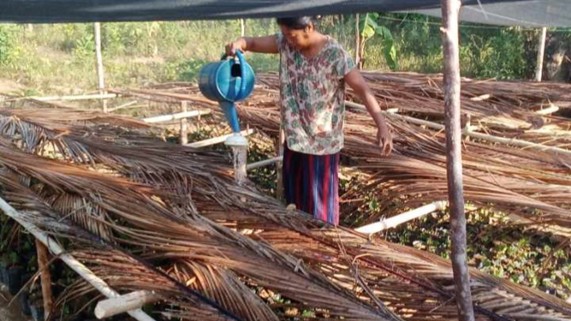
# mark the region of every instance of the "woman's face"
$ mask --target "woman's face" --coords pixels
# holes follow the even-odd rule
[[[311,46],[310,35],[314,30],[312,25],[307,26],[305,29],[292,29],[282,25],[280,25],[281,31],[285,38],[288,43],[295,48],[299,50],[306,49]]]

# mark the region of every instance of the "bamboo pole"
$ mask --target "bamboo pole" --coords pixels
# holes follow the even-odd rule
[[[41,277],[42,297],[43,298],[44,316],[45,320],[48,320],[49,314],[52,310],[53,302],[53,298],[51,284],[51,276],[49,268],[49,253],[47,247],[37,239],[35,240],[36,246],[38,266],[40,273]]]
[[[441,0],[442,18],[442,25],[441,29],[444,61],[444,91],[447,161],[448,194],[451,216],[452,253],[451,258],[452,263],[459,320],[464,321],[474,321],[475,317],[470,286],[470,276],[468,270],[466,248],[466,221],[464,204],[461,147],[462,149],[461,107],[461,84],[459,54],[459,13],[461,5],[461,0]]]
[[[427,215],[437,210],[443,209],[447,206],[448,202],[444,201],[437,201],[430,204],[420,207],[416,209],[405,212],[390,218],[381,220],[381,221],[366,225],[355,229],[358,232],[366,234],[372,234],[377,233],[384,230],[395,227],[399,225],[420,217]]]
[[[564,149],[559,147],[544,145],[514,138],[506,138],[475,132],[466,127],[462,132],[463,135],[493,142],[516,146],[526,148],[532,148],[556,153],[557,154],[571,155],[571,150]],[[393,117],[418,125],[437,130],[446,130],[445,126],[440,124],[407,116],[396,114],[392,114],[382,111],[385,114],[389,114]],[[349,101],[345,101],[346,106],[365,110],[366,106]]]
[[[98,84],[98,88],[101,95],[105,94],[105,87],[104,74],[103,61],[101,47],[101,38],[100,25],[99,21],[94,23],[95,44],[96,58],[97,66]],[[103,112],[107,114],[107,101],[104,99],[102,99],[102,104]]]
[[[540,82],[541,82],[542,79],[543,63],[545,51],[545,47],[546,37],[547,28],[543,26],[541,33],[538,46],[537,60],[536,64],[535,75],[535,81]]]
[[[194,111],[189,111],[178,113],[173,114],[156,116],[147,118],[144,118],[143,121],[147,123],[155,123],[164,122],[199,116],[203,115],[210,114],[210,110],[192,110]]]
[[[180,119],[180,142],[183,146],[184,145],[188,143],[188,125],[187,118],[185,117]],[[188,106],[188,101],[182,101],[181,104],[181,114],[183,114],[187,112]]]
[[[24,216],[10,205],[2,198],[0,196],[0,208],[5,214],[13,219],[34,236],[38,240],[42,243],[47,246],[50,251],[53,255],[57,256],[73,270],[104,295],[109,298],[117,297],[121,295],[107,285],[107,283],[96,275],[83,264],[69,254],[65,253],[64,249],[52,238],[42,231],[35,225],[27,221]],[[150,316],[140,309],[128,311],[128,314],[137,320],[142,321],[155,321]]]
[[[109,298],[98,302],[94,310],[95,316],[99,319],[104,319],[132,310],[141,308],[143,305],[156,302],[161,298],[154,293],[147,291],[136,291],[113,298]]]

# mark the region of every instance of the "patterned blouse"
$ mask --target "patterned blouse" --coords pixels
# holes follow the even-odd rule
[[[343,147],[343,129],[345,106],[345,83],[343,78],[355,67],[353,60],[337,41],[331,38],[316,56],[307,58],[288,43],[280,32],[277,36],[280,55],[280,93],[282,121],[288,149],[306,154],[323,155],[338,153]]]

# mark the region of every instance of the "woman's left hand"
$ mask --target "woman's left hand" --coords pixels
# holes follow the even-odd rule
[[[378,127],[377,136],[377,143],[381,151],[381,155],[384,156],[388,156],[391,154],[393,147],[392,135],[390,131],[390,130],[386,124],[384,124]]]

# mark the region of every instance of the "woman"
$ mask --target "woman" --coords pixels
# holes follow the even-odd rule
[[[338,169],[340,151],[343,147],[343,133],[345,90],[345,84],[349,85],[361,99],[378,127],[377,140],[382,156],[388,156],[392,150],[392,138],[388,127],[377,102],[352,59],[338,42],[316,30],[314,20],[310,17],[298,17],[294,18],[278,18],[277,22],[282,31],[276,35],[250,38],[244,37],[226,45],[226,54],[233,55],[238,51],[280,54],[280,101],[282,109],[282,124],[285,134],[283,166],[283,176],[286,203],[295,204],[296,208],[312,214],[317,218],[335,225],[339,223]]]

